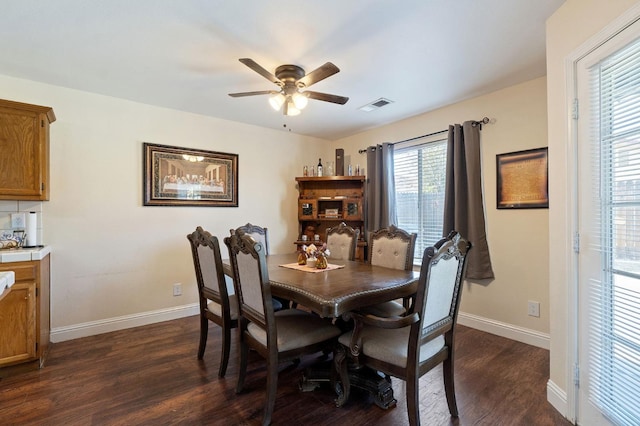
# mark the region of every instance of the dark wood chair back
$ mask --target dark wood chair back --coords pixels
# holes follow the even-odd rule
[[[327,247],[330,253],[330,258],[337,260],[355,260],[357,241],[360,233],[359,229],[355,229],[343,222],[341,222],[338,226],[326,229],[326,240]]]
[[[203,359],[207,341],[209,320],[223,328],[222,339],[222,353],[218,376],[224,377],[228,363],[230,348],[230,330],[237,327],[238,309],[236,296],[233,291],[228,290],[224,275],[218,238],[198,226],[194,232],[187,235],[191,248],[198,290],[200,313],[200,339],[198,353],[198,359]]]
[[[397,269],[411,270],[413,267],[413,262],[415,251],[416,233],[409,233],[393,225],[373,232],[370,236],[369,247],[369,262],[374,265]]]
[[[274,331],[273,319],[274,309],[272,303],[268,274],[265,249],[262,243],[257,241],[249,234],[238,232],[225,239],[225,243],[228,247],[229,251],[231,266],[233,270],[235,291],[238,299],[240,317],[256,324],[267,332],[270,324]]]
[[[349,354],[357,359],[358,364],[366,365],[387,375],[397,377],[406,381],[407,403],[410,425],[419,425],[419,378],[442,362],[445,393],[450,413],[454,417],[458,416],[454,385],[454,346],[455,326],[459,309],[461,289],[466,267],[467,256],[472,245],[453,230],[448,236],[424,251],[418,288],[415,298],[415,311],[410,315],[394,319],[352,314],[355,322],[354,331],[346,333],[338,340],[349,349]],[[343,355],[337,355],[335,359],[344,391],[340,404],[345,402],[351,388]]]
[[[416,233],[410,233],[398,228],[394,224],[388,227],[379,229],[370,235],[368,257],[369,261],[372,265],[381,266],[394,269],[409,270],[413,269],[413,264],[415,251]],[[382,317],[392,317],[404,315],[412,308],[412,298],[406,298],[400,303],[395,301],[391,301],[378,304],[361,309],[360,312]]]
[[[270,254],[269,253],[268,230],[266,227],[262,227],[248,223],[245,225],[243,225],[235,229],[231,229],[230,232],[231,234],[236,233],[252,235],[253,239],[262,244],[266,255]]]
[[[288,309],[274,312],[264,246],[249,235],[236,232],[225,239],[233,270],[235,290],[239,300],[240,320],[239,326],[240,358],[238,381],[236,392],[243,391],[247,367],[249,349],[253,349],[267,360],[267,373],[266,400],[262,424],[269,424],[275,404],[279,363],[288,360],[298,360],[304,354],[315,353],[335,345],[335,340],[340,333],[339,329],[315,315],[296,309]]]

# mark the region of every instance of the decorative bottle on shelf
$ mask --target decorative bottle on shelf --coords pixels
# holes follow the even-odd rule
[[[333,163],[332,161],[328,161],[327,163],[326,170],[326,176],[333,176],[334,174]]]
[[[321,158],[319,158],[319,162],[317,168],[317,176],[319,177],[323,176],[323,167],[321,162]]]

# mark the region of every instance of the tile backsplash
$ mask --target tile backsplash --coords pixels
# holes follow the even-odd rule
[[[36,244],[43,244],[42,235],[42,201],[24,201],[4,200],[0,200],[0,235],[6,235],[4,234],[12,235],[14,230],[11,219],[11,214],[16,213],[27,213],[33,211],[38,212]],[[25,229],[23,228],[15,228],[18,229]]]

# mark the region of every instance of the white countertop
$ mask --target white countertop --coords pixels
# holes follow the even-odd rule
[[[44,247],[28,248],[24,248],[10,249],[0,250],[0,263],[17,262],[24,261],[41,260],[47,256],[51,251],[51,246],[42,246]]]
[[[15,280],[15,273],[12,271],[3,271],[1,272],[0,273],[0,294],[7,288],[9,288],[14,284]]]

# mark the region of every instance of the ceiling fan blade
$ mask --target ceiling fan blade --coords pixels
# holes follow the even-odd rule
[[[277,94],[281,92],[277,91],[271,90],[266,90],[264,91],[258,91],[246,92],[234,93],[230,93],[229,96],[234,97],[254,96],[257,95]]]
[[[244,64],[248,67],[272,82],[279,85],[283,85],[282,81],[281,81],[274,75],[268,71],[251,59],[247,58],[242,58],[238,60]]]
[[[339,72],[341,70],[331,62],[324,63],[325,64],[296,81],[296,84],[300,85],[301,83],[304,87],[308,87]]]
[[[323,93],[312,91],[305,91],[301,92],[312,99],[324,101],[343,105],[350,99],[347,97]]]

